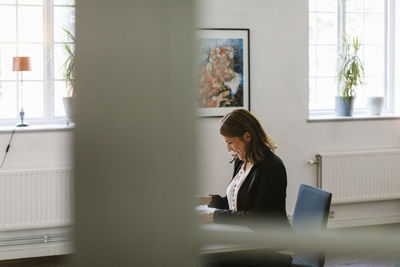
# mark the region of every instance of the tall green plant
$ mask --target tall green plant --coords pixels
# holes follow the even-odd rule
[[[71,45],[71,42],[75,43],[75,38],[73,34],[69,31],[67,29],[63,29],[67,36],[68,40],[69,41],[64,44],[64,49],[66,53],[67,57],[64,63],[63,64],[64,73],[64,77],[66,81],[67,93],[68,96],[76,96],[76,91],[74,90],[75,82],[75,65],[74,48],[72,43]]]
[[[354,38],[352,38],[352,44],[348,39],[346,34],[343,39],[341,50],[339,54],[338,69],[338,94],[342,96],[343,99],[349,99],[356,96],[355,88],[360,85],[364,82],[364,65],[359,56],[358,55],[359,50],[361,45],[357,36]]]

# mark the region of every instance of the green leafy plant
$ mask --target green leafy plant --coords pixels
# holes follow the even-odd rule
[[[349,41],[347,36],[345,35],[343,39],[341,52],[339,53],[338,70],[338,91],[339,95],[341,95],[343,100],[352,98],[356,96],[355,88],[360,85],[364,82],[364,65],[359,56],[358,55],[359,50],[361,45],[357,36],[352,39],[352,43]]]
[[[75,79],[75,59],[73,43],[72,45],[71,42],[75,43],[75,38],[73,34],[69,31],[67,29],[63,29],[66,34],[67,34],[68,42],[64,44],[64,49],[66,53],[67,57],[64,63],[63,62],[64,77],[66,81],[67,92],[67,96],[76,96],[76,91],[74,91]]]

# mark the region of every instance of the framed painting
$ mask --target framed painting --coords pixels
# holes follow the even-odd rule
[[[209,117],[222,116],[235,109],[241,108],[250,110],[250,82],[249,77],[250,73],[249,60],[249,29],[238,29],[208,28],[206,29],[198,29],[196,35],[196,43],[198,51],[196,62],[197,64],[197,82],[195,95],[196,99],[197,114],[202,117]]]

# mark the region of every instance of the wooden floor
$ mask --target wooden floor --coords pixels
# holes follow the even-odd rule
[[[400,267],[400,259],[387,259],[375,258],[371,256],[366,255],[360,256],[355,255],[349,256],[332,255],[326,254],[326,260],[325,267]],[[370,231],[376,233],[389,233],[398,234],[400,239],[400,224],[386,224],[388,225],[383,225],[360,227],[348,228],[333,230],[342,233],[356,233],[362,231]]]
[[[53,256],[49,257],[42,257],[34,258],[22,259],[12,260],[0,261],[0,267],[67,267],[72,266],[71,261],[71,257],[69,256]]]
[[[52,257],[47,257],[15,260],[0,261],[0,267],[50,267],[67,267],[72,266],[69,256],[54,256]],[[325,267],[400,267],[400,263],[396,263],[390,260],[363,259],[351,257],[344,258],[338,257],[329,258],[328,256]]]
[[[341,259],[336,261],[330,261],[326,262],[325,267],[399,267],[400,265],[400,264],[389,261],[376,260],[360,259],[350,259],[344,260],[346,259]]]

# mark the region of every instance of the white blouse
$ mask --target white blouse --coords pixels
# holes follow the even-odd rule
[[[238,192],[241,186],[242,185],[253,166],[253,164],[249,164],[246,169],[246,170],[243,169],[245,164],[243,162],[242,166],[239,171],[236,175],[232,180],[227,189],[227,198],[230,211],[231,210],[237,211],[237,198]]]

